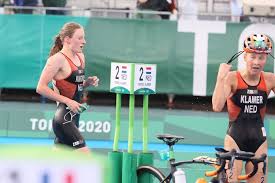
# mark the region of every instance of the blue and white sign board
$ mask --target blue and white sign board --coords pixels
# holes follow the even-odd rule
[[[110,90],[110,91],[115,93],[144,95],[155,94],[156,92],[156,65],[154,64],[145,64],[123,63],[119,63],[113,62],[112,61],[111,66]]]
[[[134,94],[144,94],[142,95],[155,94],[156,92],[156,65],[154,64],[135,64],[135,70],[134,89]]]
[[[112,62],[111,65],[111,70],[110,87],[110,91],[116,93],[129,94],[133,94],[133,85],[131,84],[133,80],[133,70],[134,64],[128,63],[120,63]]]

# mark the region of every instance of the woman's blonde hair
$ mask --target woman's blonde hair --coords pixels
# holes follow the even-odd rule
[[[65,37],[67,36],[71,38],[75,32],[76,29],[84,28],[79,24],[74,22],[70,22],[65,24],[64,24],[62,28],[59,33],[55,36],[54,44],[51,49],[50,52],[49,56],[51,56],[55,54],[60,51],[63,47],[63,42]]]

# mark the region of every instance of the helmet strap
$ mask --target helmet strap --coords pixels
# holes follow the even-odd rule
[[[229,64],[241,55],[244,51],[242,51],[244,50],[240,51],[234,54],[227,62],[227,64]],[[273,56],[273,58],[274,58],[274,57]]]
[[[227,65],[228,64],[232,63],[235,59],[239,57],[244,51],[240,51],[236,53],[227,61]],[[275,61],[275,57],[270,53],[269,54]]]

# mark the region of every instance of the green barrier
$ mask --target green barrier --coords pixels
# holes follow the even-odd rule
[[[137,166],[137,156],[136,154],[124,152],[123,154],[123,158],[122,175],[122,183],[136,183],[137,181],[137,176],[136,172]]]
[[[108,158],[110,169],[110,174],[109,172],[110,177],[109,179],[109,183],[121,183],[122,181],[122,152],[115,152],[113,151],[108,153]]]
[[[138,156],[138,167],[142,165],[153,165],[153,154],[151,153],[140,153]],[[139,177],[138,178],[138,183],[152,183],[152,177],[148,174],[144,174]]]

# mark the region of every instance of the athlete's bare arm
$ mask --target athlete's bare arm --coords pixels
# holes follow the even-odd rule
[[[221,63],[219,70],[215,87],[212,98],[212,103],[213,111],[218,112],[222,111],[226,102],[227,98],[229,97],[232,92],[233,85],[235,80],[235,72],[230,72],[231,67],[232,66],[224,63],[222,65]]]
[[[265,71],[264,75],[267,87],[268,93],[268,95],[271,90],[275,93],[275,77],[274,73],[266,72]]]
[[[97,87],[99,82],[99,78],[96,76],[90,76],[86,78],[84,82],[84,88],[86,88],[90,86],[94,86]],[[83,53],[79,53],[79,55],[81,58],[83,62],[83,66],[85,67],[85,58]]]
[[[37,87],[36,92],[52,100],[57,101],[63,103],[65,103],[73,112],[77,113],[80,109],[80,104],[77,102],[59,94],[53,91],[48,85],[61,71],[64,66],[64,62],[61,57],[57,54],[48,59],[46,64],[43,70],[38,83]]]

